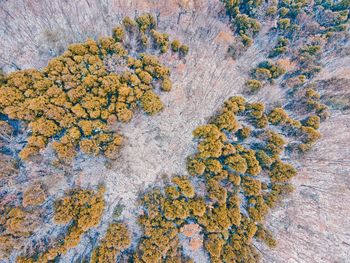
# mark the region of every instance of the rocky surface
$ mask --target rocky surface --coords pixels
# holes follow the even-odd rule
[[[122,133],[127,138],[119,159],[105,167],[101,160],[78,162],[75,176],[69,180],[72,185],[95,185],[104,180],[107,184],[108,209],[103,222],[108,222],[117,201],[126,205],[122,216],[127,220],[135,218],[135,202],[138,192],[165,180],[165,175],[182,174],[186,173],[185,164],[187,156],[193,153],[192,130],[197,126],[205,123],[228,97],[241,94],[250,70],[258,63],[263,60],[271,43],[266,34],[271,25],[266,24],[252,47],[239,60],[234,61],[226,56],[226,50],[233,38],[227,21],[222,14],[223,8],[219,1],[191,0],[113,0],[102,0],[53,1],[41,0],[27,1],[15,0],[7,1],[1,0],[0,5],[0,66],[7,72],[17,69],[44,67],[49,59],[62,52],[69,43],[84,41],[88,37],[95,37],[108,34],[114,26],[118,24],[124,16],[147,11],[157,15],[160,29],[181,40],[190,46],[190,53],[180,65],[172,56],[162,57],[162,61],[172,68],[173,89],[170,93],[161,95],[166,107],[164,111],[153,117],[149,117],[139,112],[130,123],[120,128]],[[349,207],[350,197],[350,139],[350,116],[338,111],[333,111],[330,119],[321,124],[322,137],[312,150],[301,159],[295,161],[299,169],[299,174],[293,181],[297,190],[277,208],[272,211],[267,219],[268,224],[276,236],[278,243],[277,249],[271,250],[259,244],[255,244],[262,253],[264,262],[350,262],[350,211]],[[350,65],[346,56],[342,58],[333,56],[326,61],[320,80],[340,76],[349,78]],[[251,101],[262,101],[271,105],[284,99],[284,92],[276,84],[247,99]],[[64,258],[63,262],[71,262],[77,253],[82,252],[88,241],[86,237],[81,244]],[[137,235],[137,227],[134,219],[129,221]],[[206,257],[198,254],[197,262],[205,262]],[[345,90],[343,96],[349,96],[349,91]],[[61,181],[68,179],[61,177]]]

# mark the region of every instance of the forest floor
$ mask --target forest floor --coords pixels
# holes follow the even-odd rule
[[[232,95],[242,95],[250,70],[263,60],[270,42],[266,35],[269,26],[264,27],[254,45],[238,60],[234,61],[226,56],[227,47],[232,40],[232,34],[228,25],[228,21],[219,15],[222,8],[219,1],[191,0],[184,1],[128,0],[82,0],[69,2],[41,0],[29,1],[14,0],[0,2],[0,66],[8,72],[16,68],[44,67],[48,60],[56,54],[60,54],[69,43],[84,41],[88,37],[110,34],[112,28],[118,24],[124,16],[147,11],[159,15],[159,28],[189,45],[190,52],[184,61],[178,61],[169,55],[161,58],[172,69],[173,91],[160,95],[166,107],[160,114],[150,117],[137,111],[131,122],[118,128],[126,139],[119,158],[105,167],[100,160],[77,164],[79,170],[71,180],[75,185],[94,185],[103,180],[107,185],[107,200],[108,208],[104,220],[108,221],[117,201],[125,205],[123,216],[137,231],[135,220],[136,199],[139,193],[151,186],[158,185],[173,174],[186,174],[186,157],[193,153],[195,145],[192,139],[192,132],[194,128],[207,122],[209,117]],[[267,219],[268,225],[276,236],[278,243],[277,249],[271,250],[260,244],[256,244],[263,256],[263,262],[349,262],[350,254],[350,206],[350,116],[338,111],[333,111],[330,118],[322,124],[320,129],[322,136],[312,150],[299,160],[295,160],[299,170],[298,176],[293,180],[296,190],[278,207],[271,212]],[[327,79],[341,74],[343,78],[349,78],[350,65],[347,59],[331,58],[321,73],[321,79]],[[246,98],[250,101],[262,101],[270,106],[284,100],[283,93],[276,84],[264,89],[256,95]],[[87,240],[66,255],[65,260],[71,261],[78,251],[85,248]]]

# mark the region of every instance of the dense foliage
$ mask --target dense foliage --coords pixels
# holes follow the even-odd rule
[[[58,200],[55,205],[54,219],[55,223],[68,226],[68,230],[62,241],[59,241],[53,246],[43,253],[35,255],[31,258],[21,257],[17,258],[17,263],[34,262],[47,262],[56,260],[70,249],[78,245],[83,234],[91,228],[98,226],[104,210],[105,204],[103,196],[105,189],[101,186],[97,192],[92,190],[78,189],[73,189],[66,193],[66,195]],[[99,262],[98,260],[93,262]]]
[[[191,224],[198,224],[204,237],[204,248],[209,253],[211,262],[258,262],[259,255],[252,243],[253,238],[262,241],[273,248],[276,244],[271,232],[264,227],[264,219],[270,208],[275,206],[284,195],[293,190],[289,180],[296,175],[296,169],[290,164],[281,160],[282,154],[287,155],[287,126],[297,130],[307,128],[298,121],[294,120],[281,108],[276,108],[267,114],[263,103],[247,103],[243,97],[235,96],[226,101],[219,114],[215,116],[209,124],[198,127],[192,132],[198,143],[197,153],[188,158],[188,171],[191,176],[177,176],[172,179],[172,183],[168,185],[163,189],[156,189],[145,194],[142,200],[144,212],[140,217],[139,221],[143,229],[143,236],[133,256],[134,262],[189,262],[187,257],[183,254],[179,240],[179,232],[185,226]],[[315,117],[310,118],[302,122],[313,129],[317,128],[318,123]],[[256,126],[256,120],[266,117],[265,126]],[[270,124],[279,130],[281,134],[269,129]],[[248,144],[244,142],[254,137],[255,144]],[[296,135],[297,139],[302,140],[301,135]],[[243,125],[237,119],[242,119]]]
[[[179,52],[180,56],[187,55],[188,47],[175,40],[170,44],[168,34],[157,32],[155,18],[147,13],[133,20],[128,17],[124,19],[123,25],[113,29],[113,37],[102,37],[97,40],[89,39],[84,43],[72,44],[62,55],[51,60],[42,71],[31,69],[14,72],[2,77],[0,89],[0,112],[13,120],[19,120],[27,123],[30,133],[26,145],[19,154],[22,159],[26,160],[34,156],[50,143],[60,160],[70,161],[77,154],[77,150],[90,155],[97,155],[102,154],[109,158],[115,157],[116,153],[122,142],[122,137],[111,129],[118,122],[128,122],[132,118],[134,109],[140,105],[145,112],[152,115],[162,110],[164,106],[155,90],[158,86],[164,91],[171,91],[170,70],[158,61],[157,52],[166,53],[171,44],[172,52]],[[148,50],[153,50],[154,55],[147,53]],[[132,46],[130,42],[137,42],[136,46]]]

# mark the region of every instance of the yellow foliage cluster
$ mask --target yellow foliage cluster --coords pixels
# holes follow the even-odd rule
[[[160,190],[154,190],[146,194],[143,199],[144,213],[139,220],[144,230],[144,234],[133,256],[135,262],[177,262],[183,262],[183,256],[180,252],[179,241],[177,236],[180,228],[185,224],[194,221],[202,227],[202,231],[205,237],[204,246],[210,255],[212,262],[256,262],[258,255],[251,242],[257,231],[259,223],[264,219],[272,202],[276,201],[285,191],[274,190],[279,182],[284,182],[296,174],[291,165],[283,163],[277,159],[278,155],[284,148],[285,142],[280,135],[268,130],[263,133],[260,139],[265,140],[264,149],[257,151],[245,147],[237,141],[231,141],[231,137],[239,127],[236,116],[238,114],[245,115],[245,112],[252,113],[258,118],[264,115],[265,105],[258,103],[252,104],[246,103],[242,97],[234,97],[225,102],[224,107],[210,124],[200,126],[194,130],[193,134],[198,142],[197,153],[188,158],[188,171],[193,177],[174,177],[171,184],[164,189],[164,193]],[[195,188],[191,182],[194,176],[205,182],[205,190],[204,197],[196,194]],[[262,183],[259,176],[264,168],[269,173],[271,184]],[[241,193],[247,200],[241,204]],[[248,214],[241,212],[242,205]],[[268,242],[273,243],[271,235]],[[260,230],[259,239],[263,236]],[[250,133],[249,129],[243,133]]]
[[[272,246],[276,244],[271,235],[261,231],[257,232],[259,222],[263,221],[270,207],[276,203],[286,191],[280,190],[279,186],[288,182],[297,172],[292,165],[280,161],[279,156],[283,151],[286,144],[284,137],[278,133],[267,128],[269,122],[274,125],[283,125],[290,124],[298,129],[302,126],[296,125],[296,121],[289,118],[282,108],[276,108],[268,116],[265,112],[265,105],[261,103],[248,103],[241,97],[234,97],[226,101],[223,108],[210,124],[201,126],[194,130],[193,135],[198,140],[197,153],[190,157],[187,164],[189,173],[193,176],[199,177],[205,180],[205,214],[195,217],[197,222],[202,228],[205,235],[204,246],[209,253],[212,262],[257,262],[258,255],[251,242],[252,238],[259,234],[259,238],[267,242]],[[241,139],[252,135],[261,141],[260,149],[256,151],[240,144],[238,140],[231,140],[234,133]],[[239,130],[240,125],[237,120],[237,115],[244,116],[258,128],[266,128],[256,132],[248,126],[244,126]],[[261,178],[262,169],[268,172],[268,183],[262,183]],[[181,207],[180,211],[187,216],[191,215],[181,203],[175,203],[171,204]],[[176,222],[184,219],[176,216],[167,218]],[[238,193],[242,194],[247,201],[241,204],[241,197]],[[310,127],[318,120],[310,120]],[[241,212],[241,206],[243,207],[248,214]],[[163,201],[168,205],[169,201]]]
[[[52,146],[60,160],[70,161],[76,155],[76,151],[80,150],[84,153],[93,155],[104,154],[109,158],[113,158],[120,145],[121,137],[109,129],[107,123],[116,118],[120,122],[129,122],[133,115],[133,111],[140,103],[145,112],[152,115],[162,110],[164,106],[159,97],[153,90],[155,82],[160,83],[163,91],[171,90],[170,70],[159,62],[158,57],[145,53],[129,54],[126,35],[132,30],[138,30],[142,36],[147,38],[147,34],[152,36],[159,45],[155,46],[163,52],[167,52],[169,37],[165,34],[155,31],[156,23],[154,17],[148,13],[136,18],[136,22],[130,18],[124,18],[124,26],[114,27],[112,37],[102,37],[97,40],[89,39],[83,43],[71,44],[62,55],[51,60],[42,71],[31,69],[14,72],[2,77],[0,88],[0,112],[12,119],[20,120],[28,123],[31,133],[26,146],[20,153],[20,157],[25,160],[35,155],[49,143],[54,138]],[[116,64],[127,62],[128,68],[121,72],[115,72],[106,66],[108,60],[112,60]]]
[[[226,101],[222,109],[209,124],[199,126],[193,131],[193,135],[198,143],[197,152],[188,158],[188,171],[191,176],[174,176],[172,182],[164,188],[150,191],[142,197],[143,212],[138,218],[143,231],[143,235],[129,259],[135,262],[190,262],[182,253],[179,237],[181,227],[189,223],[195,223],[199,225],[204,236],[204,247],[208,252],[212,262],[257,262],[259,256],[252,243],[253,238],[261,240],[272,247],[276,245],[271,233],[263,227],[262,223],[269,210],[286,194],[292,190],[289,183],[290,179],[297,174],[293,166],[280,160],[280,155],[284,150],[287,140],[276,131],[277,125],[291,125],[308,133],[318,122],[317,118],[305,119],[304,124],[309,126],[295,126],[296,121],[288,117],[280,107],[267,114],[265,112],[265,105],[261,103],[248,103],[241,97],[234,97]],[[95,194],[91,191],[72,190],[68,195],[57,202],[55,213],[56,222],[71,225],[62,245],[53,248],[41,256],[53,259],[79,243],[81,235],[99,222],[103,208],[102,192]],[[115,261],[123,250],[131,244],[126,226],[121,223],[112,223],[100,243],[93,251],[91,262],[104,262]],[[241,126],[237,121],[240,116],[246,116],[248,120],[266,118],[266,127],[270,123],[276,126],[274,131],[267,128],[253,130],[248,126],[242,126],[247,131],[237,132]],[[235,135],[240,136],[248,133],[261,143],[257,150],[249,148],[249,144],[242,145],[240,140],[233,139]],[[81,141],[81,147],[88,149],[94,145],[87,140]],[[81,132],[89,134],[93,128],[86,128]],[[128,60],[131,64],[136,65],[140,62]],[[153,58],[148,56],[147,60],[152,63]],[[147,79],[147,74],[141,77]]]
[[[56,223],[63,224],[67,224],[74,221],[78,228],[81,228],[84,232],[88,229],[97,225],[102,215],[105,203],[103,197],[104,192],[104,188],[100,187],[98,192],[96,193],[92,190],[74,189],[70,190],[65,196],[56,202],[55,206],[55,210],[54,219]]]
[[[99,246],[95,248],[90,259],[90,263],[99,263],[112,262],[116,262],[118,256],[121,251],[129,247],[131,243],[131,241],[128,230],[125,224],[121,223],[113,223],[109,225],[109,226],[105,235],[101,241]]]
[[[55,202],[54,221],[59,224],[68,225],[68,231],[62,242],[60,242],[53,246],[43,253],[32,258],[20,257],[16,258],[18,263],[33,262],[45,262],[54,261],[59,256],[66,253],[69,249],[73,248],[79,244],[82,235],[91,228],[96,226],[99,223],[102,216],[105,204],[103,196],[105,191],[104,187],[100,187],[98,191],[79,189],[73,189],[68,191],[64,197],[63,197]]]
[[[153,190],[149,192],[142,198],[142,202],[144,209],[144,214],[139,217],[139,222],[142,226],[143,232],[142,238],[138,244],[133,256],[133,262],[175,262],[179,263],[186,262],[190,262],[181,253],[178,235],[180,229],[188,218],[197,217],[203,217],[206,211],[206,205],[204,199],[196,195],[194,188],[189,178],[182,176],[177,176],[172,179],[172,184],[166,187],[164,194],[159,190]]]

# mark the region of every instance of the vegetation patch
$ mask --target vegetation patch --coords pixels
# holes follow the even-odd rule
[[[155,114],[162,110],[164,106],[156,92],[158,87],[163,91],[171,91],[170,69],[160,63],[157,55],[168,52],[170,46],[173,53],[178,52],[180,57],[186,56],[189,48],[176,40],[170,43],[168,35],[157,31],[155,18],[149,14],[145,14],[134,19],[127,17],[123,20],[123,25],[113,29],[113,35],[108,37],[102,37],[97,40],[89,39],[85,43],[72,44],[62,55],[51,60],[45,68],[40,71],[33,69],[17,71],[1,77],[0,96],[0,112],[12,120],[20,120],[28,125],[29,133],[25,147],[18,153],[21,159],[26,160],[36,155],[50,143],[60,161],[70,161],[75,157],[78,151],[95,156],[101,154],[109,158],[114,158],[122,142],[122,137],[111,129],[116,126],[116,122],[127,122],[131,120],[134,111],[139,105],[147,113],[151,115]],[[6,129],[6,123],[0,122],[2,129]],[[153,54],[148,53],[149,49]]]

